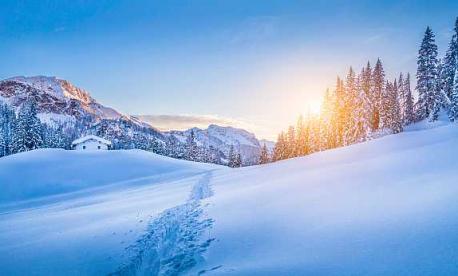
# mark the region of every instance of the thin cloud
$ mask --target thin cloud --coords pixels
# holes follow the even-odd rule
[[[271,140],[275,140],[275,135],[272,134],[272,128],[267,123],[263,122],[254,123],[232,118],[217,116],[219,115],[132,115],[138,118],[156,128],[162,131],[179,130],[186,130],[195,127],[203,129],[207,128],[209,125],[213,124],[221,126],[229,126],[244,129],[255,134],[259,139],[266,138]]]
[[[216,124],[218,125],[225,126],[244,127],[249,126],[249,124],[235,119],[230,118],[226,118],[214,115],[135,115],[135,116],[157,128],[161,130],[185,130],[194,127],[205,128],[212,124]]]

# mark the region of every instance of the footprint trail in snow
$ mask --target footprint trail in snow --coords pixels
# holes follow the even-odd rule
[[[213,195],[210,184],[210,180],[212,176],[212,172],[206,172],[193,187],[188,200],[186,203],[167,210],[162,213],[150,223],[145,234],[137,240],[135,244],[127,248],[128,251],[132,256],[127,263],[118,268],[118,270],[110,275],[177,275],[186,271],[194,266],[202,257],[202,255],[210,245],[213,239],[202,241],[200,239],[205,230],[210,228],[213,223],[212,219],[206,218],[200,201]]]

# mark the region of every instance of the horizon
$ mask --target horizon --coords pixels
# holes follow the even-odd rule
[[[423,1],[387,1],[383,3],[366,3],[359,1],[347,6],[340,1],[299,3],[294,1],[282,2],[206,2],[196,5],[178,1],[166,4],[158,2],[140,1],[134,3],[105,1],[90,2],[52,1],[25,4],[7,0],[0,14],[0,33],[2,37],[0,78],[4,79],[18,75],[30,76],[39,75],[55,76],[67,80],[89,92],[98,102],[129,115],[153,115],[158,118],[169,116],[167,125],[179,125],[181,117],[187,117],[190,128],[203,121],[243,128],[255,133],[259,139],[275,140],[278,133],[290,124],[294,124],[298,116],[319,105],[326,88],[333,88],[336,76],[344,76],[351,65],[357,72],[369,60],[373,66],[378,57],[382,58],[387,76],[391,79],[401,72],[415,75],[417,52],[426,26],[431,26],[436,36],[440,57],[442,57],[450,39],[458,5],[455,1],[442,1],[440,5]],[[376,14],[380,8],[385,12]]]

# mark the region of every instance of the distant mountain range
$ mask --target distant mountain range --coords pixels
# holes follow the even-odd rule
[[[33,98],[36,102],[40,120],[47,125],[54,126],[64,124],[83,124],[88,132],[110,139],[121,148],[125,147],[126,141],[135,142],[129,144],[130,148],[138,146],[137,140],[149,140],[166,147],[176,143],[182,146],[186,143],[186,139],[193,131],[199,149],[211,148],[217,151],[223,163],[226,162],[231,145],[241,154],[244,165],[256,164],[259,157],[261,147],[264,143],[272,149],[272,142],[260,142],[253,134],[245,130],[231,127],[224,127],[216,125],[211,125],[206,129],[194,128],[184,131],[175,131],[161,132],[153,126],[135,116],[125,115],[110,107],[104,106],[91,97],[89,93],[83,89],[77,87],[68,81],[55,77],[41,76],[27,77],[19,76],[0,81],[0,100],[18,109],[27,99]],[[172,149],[165,148],[164,154],[169,156]],[[170,142],[171,138],[174,143]]]

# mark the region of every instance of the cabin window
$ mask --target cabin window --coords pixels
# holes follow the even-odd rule
[[[101,146],[98,146],[98,149],[101,149]]]
[[[86,149],[86,146],[83,146],[83,149]]]

